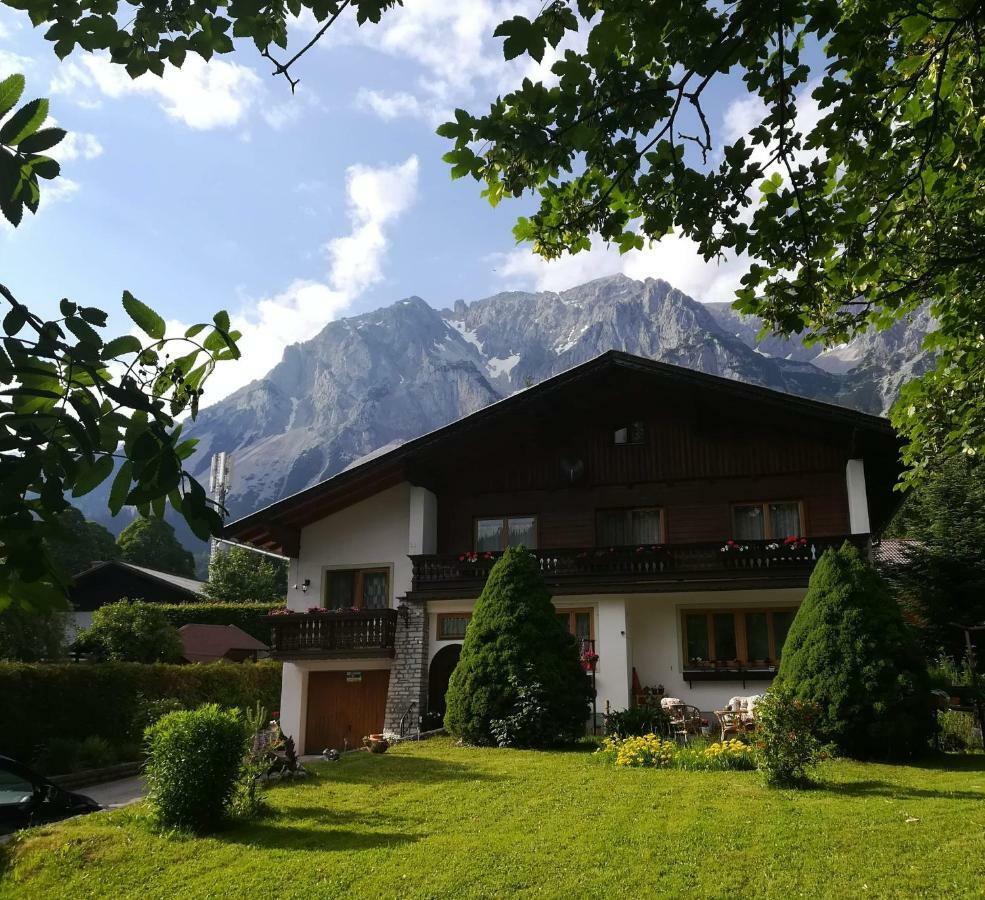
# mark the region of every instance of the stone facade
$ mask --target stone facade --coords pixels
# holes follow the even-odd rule
[[[395,639],[395,654],[390,676],[383,732],[399,734],[401,718],[407,713],[405,721],[405,732],[418,730],[419,717],[426,713],[427,696],[428,622],[426,603],[422,601],[400,601],[409,609],[405,620],[403,613],[398,618]]]

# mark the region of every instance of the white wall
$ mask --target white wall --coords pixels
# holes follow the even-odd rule
[[[392,668],[392,660],[387,658],[369,658],[354,660],[308,660],[284,663],[283,667],[280,718],[281,727],[284,734],[294,737],[297,753],[304,754],[306,736],[305,732],[307,701],[308,675],[314,671],[366,671]]]
[[[846,482],[849,510],[850,530],[852,534],[868,534],[870,530],[870,524],[863,458],[849,459],[846,466]]]
[[[629,626],[632,637],[632,662],[643,686],[664,685],[666,696],[676,697],[705,711],[721,709],[732,696],[763,693],[770,681],[748,681],[744,688],[741,681],[695,682],[690,687],[683,677],[684,651],[681,618],[681,610],[693,608],[713,608],[795,606],[804,598],[805,589],[781,589],[783,590],[692,592],[634,595],[627,600]]]
[[[409,558],[410,498],[411,485],[402,483],[304,528],[301,533],[299,559],[292,561],[286,605],[293,609],[303,611],[310,607],[323,605],[325,573],[330,568],[386,567],[391,569],[389,605],[411,588],[412,568]],[[301,588],[305,577],[311,581],[306,593]]]

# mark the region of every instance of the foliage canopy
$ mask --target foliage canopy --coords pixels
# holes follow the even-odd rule
[[[221,601],[253,601],[272,602],[283,601],[286,596],[287,584],[287,562],[243,547],[230,547],[213,555],[210,559],[206,592],[211,599]]]
[[[123,560],[130,563],[190,578],[195,578],[195,567],[193,554],[184,548],[178,540],[173,527],[163,519],[139,517],[122,530],[117,542]]]
[[[172,662],[179,660],[182,654],[182,644],[177,630],[170,622],[165,612],[152,603],[124,599],[101,607],[93,613],[91,625],[78,634],[77,645],[85,651],[95,653],[100,659],[115,662],[135,662],[139,663]]]

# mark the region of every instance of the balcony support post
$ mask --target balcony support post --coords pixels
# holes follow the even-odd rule
[[[398,617],[394,644],[395,652],[390,677],[384,723],[384,733],[399,733],[401,718],[409,730],[416,730],[419,719],[427,710],[428,658],[428,618],[426,602],[419,600],[406,600],[407,615]]]

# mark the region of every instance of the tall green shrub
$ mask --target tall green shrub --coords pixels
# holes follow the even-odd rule
[[[216,830],[225,820],[235,795],[249,740],[249,728],[238,710],[225,710],[213,703],[194,710],[169,712],[146,730],[148,754],[146,769],[148,795],[157,823],[162,827],[206,833]]]
[[[91,625],[79,634],[76,643],[79,648],[95,654],[102,660],[140,663],[169,662],[180,660],[183,650],[180,635],[157,604],[124,599],[99,607],[93,614]]]
[[[510,734],[510,743],[526,746],[547,746],[574,739],[584,733],[590,697],[590,682],[581,665],[577,642],[560,627],[536,559],[522,548],[510,548],[494,566],[473,611],[458,663],[451,677],[446,699],[445,728],[452,734],[477,745],[503,742],[503,733]],[[502,727],[520,716],[523,727],[507,728]],[[534,697],[536,709],[529,708]]]
[[[925,751],[934,728],[926,663],[896,604],[879,575],[866,563],[857,549],[846,542],[840,550],[828,550],[817,564],[804,601],[792,625],[785,644],[777,680],[796,698],[818,707],[817,734],[821,740],[833,743],[841,754],[859,758],[907,757]]]

